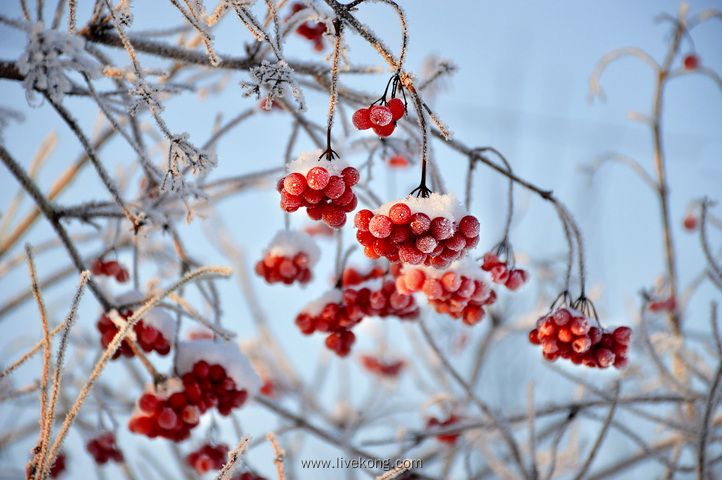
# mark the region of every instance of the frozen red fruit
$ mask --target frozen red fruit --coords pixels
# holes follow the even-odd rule
[[[437,240],[444,240],[452,236],[454,232],[454,226],[452,222],[448,218],[442,217],[435,217],[431,222],[430,230],[433,235]]]
[[[480,225],[479,221],[475,217],[471,215],[467,215],[462,218],[459,222],[459,230],[465,237],[469,238],[478,237],[480,230]]]
[[[360,175],[357,169],[353,167],[347,167],[342,170],[341,174],[344,181],[347,187],[351,187],[357,184],[360,178]]]
[[[517,290],[526,283],[528,276],[527,271],[519,269],[515,269],[509,272],[509,277],[504,285],[510,290],[515,291]]]
[[[632,339],[632,329],[623,325],[622,327],[617,327],[613,332],[613,337],[616,342],[623,345],[629,345]]]
[[[354,224],[357,229],[362,232],[368,232],[369,228],[370,221],[374,216],[373,212],[367,209],[362,209],[357,212],[354,218]]]
[[[403,203],[396,203],[390,208],[388,216],[394,224],[399,225],[408,223],[411,216],[411,210],[407,204]]]
[[[332,228],[340,228],[345,224],[346,220],[346,213],[342,207],[332,204],[328,204],[323,207],[322,212],[322,218],[327,225]]]
[[[324,192],[327,197],[331,199],[335,199],[339,197],[344,193],[346,189],[346,185],[342,178],[337,176],[331,176],[327,185],[324,189]]]
[[[699,58],[697,55],[693,54],[689,54],[683,59],[684,68],[688,70],[693,70],[699,68],[700,63]]]
[[[375,105],[370,108],[369,117],[372,124],[378,127],[383,127],[389,125],[393,119],[393,115],[391,111],[388,107],[380,105]]]
[[[387,106],[392,114],[392,121],[396,121],[403,117],[405,113],[405,108],[404,103],[401,99],[397,98],[393,98],[387,102]]]
[[[395,124],[392,122],[384,126],[376,125],[372,127],[373,131],[380,137],[387,137],[391,135],[395,129]]]
[[[305,176],[299,173],[291,173],[285,177],[284,182],[284,188],[289,194],[298,196],[302,194],[305,189],[307,184]]]
[[[328,184],[330,177],[329,173],[325,168],[321,167],[313,167],[307,172],[306,177],[306,181],[309,188],[315,190],[321,190],[325,189]]]
[[[409,166],[409,161],[402,155],[398,155],[398,154],[393,156],[388,159],[388,165],[392,167],[400,168],[404,168],[408,166]]]
[[[363,108],[358,110],[353,114],[352,118],[352,122],[355,127],[360,130],[365,130],[370,128],[374,125],[371,121],[370,116],[370,109],[366,108]]]
[[[409,225],[411,230],[413,234],[417,235],[421,235],[427,232],[431,225],[431,219],[426,214],[422,213],[413,213],[409,220]]]
[[[388,237],[391,233],[392,228],[393,224],[391,220],[388,216],[384,215],[376,215],[369,221],[369,230],[375,237],[379,238],[383,238]]]

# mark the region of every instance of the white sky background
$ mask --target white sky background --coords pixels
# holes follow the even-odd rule
[[[601,56],[617,48],[639,46],[660,63],[667,49],[671,24],[652,21],[660,13],[676,14],[677,1],[534,2],[451,1],[401,0],[409,26],[408,70],[418,73],[427,54],[452,59],[459,69],[431,105],[461,141],[470,146],[492,146],[504,154],[518,175],[554,193],[569,207],[582,227],[586,242],[589,287],[598,286],[597,307],[606,325],[631,324],[630,304],[638,305],[638,291],[651,287],[663,270],[661,223],[657,201],[645,184],[622,165],[606,164],[591,183],[578,167],[589,165],[604,152],[620,152],[635,158],[651,172],[652,144],[649,127],[626,119],[629,110],[651,113],[654,78],[651,69],[636,58],[625,58],[610,65],[601,80],[608,100],[588,102],[590,76]],[[722,93],[709,78],[691,74],[670,83],[664,97],[663,123],[680,282],[683,288],[704,268],[697,237],[680,229],[687,203],[707,195],[718,200],[722,191]],[[12,122],[3,134],[6,148],[26,167],[46,132],[55,128],[60,136],[59,147],[43,168],[39,182],[46,189],[62,169],[79,155],[81,147],[48,104],[29,109],[20,83],[1,80],[0,106],[24,112],[25,122]],[[219,167],[210,178],[220,178],[282,165],[289,120],[275,112],[243,124],[218,144]],[[328,288],[325,271],[331,273],[335,244],[322,238],[323,257],[314,283],[304,290],[255,283],[260,300],[283,344],[301,363],[321,348],[322,336],[302,337],[293,324],[296,309]],[[251,265],[284,222],[275,190],[245,193],[221,202],[218,211]],[[222,95],[203,99],[190,91],[168,102],[163,117],[174,132],[188,131],[197,146],[209,138],[218,110],[226,121],[256,101],[242,98],[238,82],[249,79],[246,73],[232,72]],[[565,254],[560,225],[550,205],[516,188],[517,217],[510,237],[521,259],[538,261]],[[506,213],[506,180],[481,167],[476,172],[472,212],[483,222],[479,255],[500,240]],[[483,384],[494,388],[485,399],[496,405],[523,405],[530,362],[541,362],[540,352],[529,347],[525,353],[496,363],[496,368],[484,373]],[[694,45],[703,65],[722,73],[722,25],[714,19],[693,30]],[[177,24],[180,18],[169,2],[136,0],[133,31]],[[9,363],[23,348],[8,341],[28,332],[22,322],[37,315],[30,304],[0,322],[0,363]],[[394,15],[381,4],[368,4],[358,14],[398,53],[398,26]],[[466,160],[435,141],[434,152],[449,190],[462,196]],[[251,38],[236,18],[228,16],[216,32],[218,53],[243,56],[242,43]],[[222,300],[228,326],[253,332],[247,309],[234,281],[229,281]],[[198,260],[206,264],[227,263],[200,232],[201,218],[181,230],[181,235]],[[377,192],[389,195],[385,200],[403,196],[416,186],[418,173],[416,169],[379,179]],[[58,201],[67,205],[92,198],[98,180],[88,168]],[[18,59],[25,45],[24,35],[3,25],[0,29],[0,60]],[[97,109],[88,100],[66,97],[65,102],[88,132],[94,129]],[[116,139],[101,155],[111,165],[129,165],[134,156]],[[357,64],[382,65],[372,50],[351,37],[349,56]],[[25,269],[0,279],[0,303],[28,281]],[[72,281],[47,292],[48,303],[56,308],[58,319],[64,316]],[[285,46],[290,59],[320,59],[302,38],[295,36]],[[502,305],[521,296],[523,307],[512,307],[517,314],[528,314],[540,282],[534,281],[515,297],[502,297]],[[0,175],[0,210],[4,210],[18,189],[15,180],[4,170]],[[386,74],[353,79],[352,86],[381,94],[388,78]],[[707,322],[710,292],[702,289],[688,321]],[[335,376],[349,368],[332,359],[333,377],[323,394],[331,406],[339,393]],[[326,116],[327,100],[309,92],[305,98],[321,120]],[[21,16],[15,1],[2,0],[0,13],[13,19]],[[26,239],[32,243],[48,239],[51,229],[39,224]],[[722,6],[720,1],[692,1],[689,13]],[[39,257],[40,274],[55,270],[56,257]],[[353,352],[372,349],[371,338],[359,338]],[[271,476],[271,463],[261,457],[252,464]],[[300,228],[309,222],[301,212],[292,215],[292,226]],[[0,452],[0,471],[19,461]],[[241,417],[256,434],[269,426]],[[87,2],[79,2],[79,26],[87,20]],[[92,317],[97,310],[89,293],[83,305]],[[443,326],[444,333],[454,336],[462,327],[454,324]],[[344,158],[355,166],[366,159],[364,154]],[[116,50],[115,61],[125,66],[128,57]],[[520,335],[511,345],[523,350],[527,345]],[[157,64],[149,56],[140,56],[144,67]],[[335,478],[327,472],[314,471],[313,478]],[[559,379],[543,369],[537,379]],[[471,335],[477,339],[485,325],[477,325]],[[136,190],[134,178],[126,194],[132,198]],[[553,392],[541,389],[539,398],[552,398]],[[364,263],[358,250],[350,264]],[[7,406],[0,404],[0,419],[10,412]],[[81,323],[93,329],[95,316]],[[611,378],[617,372],[587,374]],[[409,422],[418,422],[419,414],[412,411]],[[682,41],[682,52],[691,49],[690,42]],[[214,232],[215,225],[208,219],[206,231]],[[336,457],[331,449],[322,458]],[[367,385],[354,386],[362,393]]]

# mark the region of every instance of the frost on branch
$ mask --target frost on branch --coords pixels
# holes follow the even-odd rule
[[[84,40],[80,37],[53,30],[44,30],[42,22],[37,22],[28,33],[28,43],[24,52],[18,60],[17,65],[19,72],[24,76],[23,85],[26,90],[26,96],[29,102],[34,101],[35,97],[35,90],[47,92],[52,101],[61,104],[65,94],[71,91],[72,85],[64,70],[78,71],[92,77],[100,75],[100,65],[85,55]]]
[[[176,191],[182,194],[186,194],[186,186],[183,173],[183,167],[190,168],[193,174],[204,176],[210,168],[217,166],[217,158],[216,154],[202,151],[187,141],[189,137],[187,133],[172,137],[169,151],[168,162],[168,169],[167,174],[162,186],[163,191],[171,190]],[[198,195],[200,191],[194,193]]]
[[[154,114],[159,114],[163,112],[164,108],[157,96],[166,90],[165,85],[148,83],[144,78],[137,77],[132,80],[134,87],[129,89],[129,93],[133,98],[132,103],[126,107],[128,112],[131,116],[136,116],[144,106],[148,106]]]
[[[265,101],[267,105],[271,104],[274,99],[283,97],[286,86],[290,87],[292,92],[298,103],[300,112],[306,109],[305,102],[301,91],[295,80],[293,69],[285,62],[281,60],[277,63],[273,64],[266,60],[264,60],[261,65],[250,69],[250,74],[255,83],[249,83],[244,81],[240,82],[241,87],[245,90],[242,96],[247,97],[253,95],[260,99],[262,88],[266,93]]]

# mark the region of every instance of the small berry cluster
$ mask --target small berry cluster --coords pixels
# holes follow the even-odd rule
[[[270,284],[282,282],[287,285],[297,282],[301,284],[307,284],[312,278],[312,270],[320,256],[320,250],[310,236],[301,232],[284,230],[277,233],[268,248],[264,253],[264,258],[255,265],[255,272]]]
[[[54,461],[49,470],[49,478],[58,478],[66,469],[66,453],[62,452],[58,453]]]
[[[499,257],[494,252],[488,252],[483,257],[482,270],[489,272],[494,283],[503,285],[511,291],[515,291],[525,284],[528,279],[528,273],[524,270],[511,267],[507,264],[500,261]]]
[[[395,129],[396,123],[399,119],[403,117],[406,111],[404,103],[400,98],[393,98],[384,104],[373,105],[369,108],[362,108],[356,111],[352,117],[352,122],[357,129],[362,130],[366,130],[370,128],[380,137],[387,137],[391,135]]]
[[[153,326],[145,324],[143,320],[139,320],[132,329],[135,334],[137,344],[144,352],[149,353],[154,351],[163,356],[167,355],[170,351],[171,347],[169,342],[160,331]],[[107,348],[117,333],[119,329],[107,315],[103,314],[96,324],[97,329],[101,334],[100,341],[103,348]],[[115,351],[112,357],[113,361],[122,355],[127,358],[133,357],[135,355],[128,341],[125,338],[121,343],[120,347]],[[126,319],[132,316],[133,312],[129,310],[120,315]]]
[[[296,29],[296,33],[313,42],[313,47],[315,51],[320,52],[324,49],[323,35],[327,30],[326,24],[321,22],[313,22],[309,21],[302,24]],[[297,2],[291,5],[291,12],[287,19],[292,17],[294,14],[307,8],[305,4]]]
[[[126,283],[129,279],[129,273],[127,269],[118,262],[114,260],[108,261],[106,262],[99,258],[94,261],[91,266],[91,273],[97,276],[101,276],[115,277],[116,281],[120,283]]]
[[[355,340],[355,334],[350,330],[366,316],[375,316],[383,318],[393,316],[403,319],[416,319],[419,314],[419,309],[412,296],[397,293],[394,279],[376,278],[342,290],[336,289],[326,293],[319,299],[306,305],[296,318],[295,323],[304,335],[309,335],[315,332],[329,333],[325,343],[327,347],[341,357],[348,355]]]
[[[425,295],[429,303],[437,312],[448,315],[455,319],[461,318],[463,323],[470,326],[480,322],[484,317],[485,313],[484,306],[492,304],[496,301],[496,294],[490,287],[488,275],[481,273],[472,260],[464,259],[451,264],[446,270],[442,271],[429,267],[404,266],[396,280],[396,288],[399,293],[406,295],[420,291]]]
[[[350,330],[363,319],[364,313],[361,307],[356,302],[358,295],[354,289],[346,289],[342,291],[335,289],[326,293],[319,299],[306,305],[296,318],[294,322],[304,335],[310,335],[315,332],[330,333],[325,341],[327,347],[341,357],[348,355],[355,340],[355,334]]]
[[[204,474],[210,471],[219,470],[224,466],[227,461],[227,455],[229,451],[229,447],[224,444],[219,444],[215,446],[208,444],[204,444],[199,448],[186,456],[186,463],[191,467],[199,474]]]
[[[426,428],[443,427],[448,426],[456,423],[460,420],[458,417],[452,414],[445,420],[441,420],[435,417],[430,417],[427,422]],[[445,434],[437,435],[436,439],[441,442],[451,446],[455,445],[457,440],[460,435],[459,433],[455,433],[451,434]]]
[[[234,380],[226,374],[225,368],[218,364],[209,364],[202,360],[194,364],[191,371],[181,375],[182,387],[171,393],[144,393],[138,401],[137,409],[129,423],[129,430],[153,438],[158,436],[176,441],[184,440],[190,436],[190,430],[199,424],[201,414],[214,407],[224,416],[231,414],[231,409],[241,407],[247,399],[247,390],[238,389]]]
[[[115,435],[111,432],[107,432],[92,440],[86,444],[86,448],[97,464],[102,465],[106,463],[110,460],[120,463],[124,462],[124,457],[122,453],[118,448],[115,441]]]
[[[313,220],[323,220],[330,228],[341,228],[346,222],[346,215],[354,210],[358,204],[358,199],[351,188],[358,183],[360,176],[358,170],[349,166],[337,159],[333,161],[326,159],[319,159],[321,153],[319,149],[315,154],[304,153],[298,159],[288,165],[289,174],[278,181],[277,188],[281,195],[281,208],[287,212],[293,212],[304,206],[308,215]]]
[[[591,326],[589,319],[580,312],[566,307],[562,307],[539,319],[536,328],[529,333],[529,341],[533,344],[542,346],[543,355],[546,360],[553,361],[560,357],[591,368],[606,368],[613,366],[618,369],[624,369],[628,363],[628,351],[633,331],[627,326],[618,327],[610,333],[596,326]]]
[[[406,364],[403,360],[385,360],[375,356],[365,354],[360,356],[360,363],[370,373],[383,377],[390,378],[397,378]]]
[[[364,248],[364,253],[368,258],[375,259],[383,256],[391,262],[401,262],[412,265],[430,265],[439,269],[447,268],[453,261],[462,257],[465,252],[478,244],[480,225],[475,217],[467,214],[456,198],[450,195],[443,195],[432,193],[430,197],[418,198],[409,196],[400,201],[390,202],[373,211],[366,209],[361,210],[355,215],[354,222],[357,229],[357,239]]]

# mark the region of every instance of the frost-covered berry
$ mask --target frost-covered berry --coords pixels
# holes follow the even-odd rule
[[[464,253],[478,243],[478,227],[473,226],[473,221],[455,197],[449,195],[431,194],[427,199],[410,196],[403,199],[386,203],[374,211],[362,210],[357,214],[354,223],[358,230],[357,239],[366,248],[369,258],[385,257],[391,262],[399,261],[414,265],[422,264],[431,265],[437,268],[445,268],[452,262],[462,257]],[[477,236],[467,237],[458,225],[464,218],[465,232]],[[363,235],[370,231],[371,236]]]
[[[86,448],[97,464],[102,465],[111,460],[120,463],[124,461],[123,455],[116,445],[115,435],[111,432],[106,432],[101,435],[91,440],[86,444]]]
[[[387,106],[391,112],[393,121],[397,121],[404,116],[406,110],[405,109],[404,103],[401,99],[397,98],[393,98],[387,102]]]
[[[351,188],[359,182],[359,172],[354,168],[339,159],[331,160],[322,156],[321,149],[311,153],[305,152],[287,166],[288,174],[279,182],[278,187],[281,197],[280,207],[287,212],[292,212],[305,207],[307,215],[313,220],[323,220],[330,228],[339,228],[345,224],[347,214],[353,211],[358,205],[358,199]]]
[[[361,108],[354,113],[352,117],[352,122],[355,127],[360,130],[365,130],[370,128],[374,125],[371,121],[370,116],[370,108]]]
[[[393,115],[390,109],[386,106],[379,105],[375,105],[370,108],[369,114],[369,118],[371,122],[374,126],[382,127],[390,124],[393,120]]]

